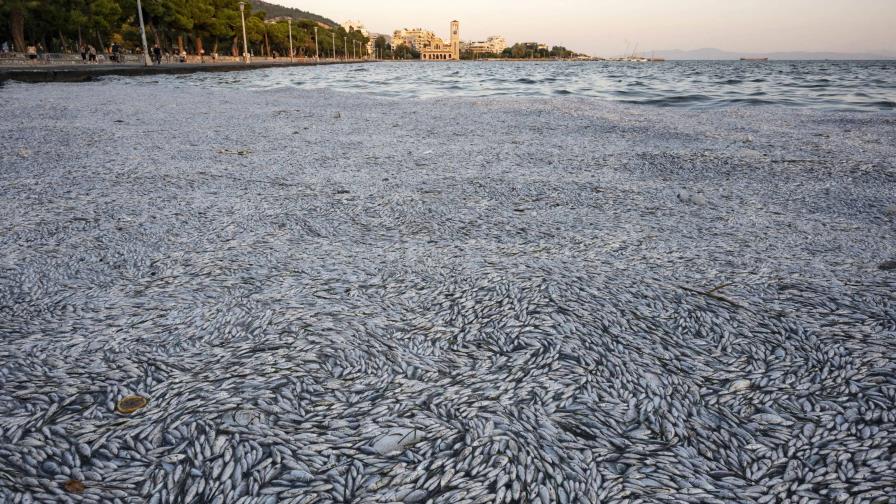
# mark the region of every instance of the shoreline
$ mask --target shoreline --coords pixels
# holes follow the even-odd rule
[[[176,75],[198,73],[220,73],[272,68],[358,64],[375,63],[370,60],[324,60],[317,62],[311,61],[279,62],[269,61],[255,62],[248,64],[228,62],[224,63],[167,63],[160,65],[143,66],[137,65],[96,64],[52,65],[28,65],[0,67],[0,84],[9,81],[31,83],[74,82],[88,82],[98,77],[119,76]]]

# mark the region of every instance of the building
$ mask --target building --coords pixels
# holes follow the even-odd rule
[[[425,49],[431,48],[436,43],[443,44],[442,40],[436,36],[433,32],[419,28],[408,29],[406,28],[394,32],[392,37],[393,47],[404,45],[416,51],[421,52]]]
[[[430,41],[429,46],[418,50],[420,51],[422,60],[435,61],[460,60],[460,48],[459,21],[453,20],[450,26],[450,43],[446,45],[441,38],[435,37]]]
[[[502,36],[491,36],[485,41],[468,42],[462,45],[462,50],[471,52],[473,55],[484,54],[501,54],[507,47],[506,39]]]
[[[528,51],[535,51],[533,52],[542,51],[549,51],[550,47],[546,44],[544,44],[537,42],[525,42],[521,44]]]

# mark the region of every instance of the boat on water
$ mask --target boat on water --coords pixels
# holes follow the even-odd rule
[[[741,61],[751,61],[760,62],[769,61],[769,60],[768,56],[763,58],[740,58]]]
[[[630,55],[614,58],[609,58],[609,61],[628,62],[644,63],[659,62],[665,62],[666,60],[660,57],[655,57],[655,53],[648,57],[637,53],[637,49],[638,45],[636,44],[634,49]]]

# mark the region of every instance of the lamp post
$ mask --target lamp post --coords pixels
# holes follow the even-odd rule
[[[316,53],[315,60],[319,62],[319,55],[318,34],[318,27],[315,26],[314,30],[315,36],[315,49]]]
[[[239,4],[240,8],[242,25],[243,38],[244,46],[244,50],[243,57],[244,63],[249,64],[249,55],[248,48],[246,31],[244,10],[245,6],[245,2],[240,2]]]
[[[335,37],[335,31],[333,32],[331,32],[332,38],[332,49],[333,59],[335,62],[336,58],[336,54]]]
[[[288,20],[289,31],[290,53],[290,62],[294,62],[293,40],[292,35],[292,20],[290,17]]]
[[[139,19],[141,34],[143,48],[144,54],[143,53],[144,66],[149,66],[149,56],[148,47],[145,30],[141,1],[137,0],[138,15]]]
[[[344,56],[343,60],[347,60],[347,37],[344,37]]]

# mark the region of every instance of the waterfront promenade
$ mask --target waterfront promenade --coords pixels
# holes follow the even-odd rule
[[[199,62],[197,58],[191,58],[187,63],[174,62],[145,66],[138,62],[131,62],[120,64],[107,62],[95,64],[82,63],[72,60],[47,63],[11,63],[0,60],[0,82],[11,80],[26,82],[84,82],[99,77],[116,75],[123,76],[157,75],[162,74],[184,74],[206,72],[228,72],[277,67],[325,65],[366,63],[371,60],[353,59],[330,59],[296,58],[292,61],[288,58],[258,58],[247,64],[232,58],[215,62],[206,57],[205,62]]]

